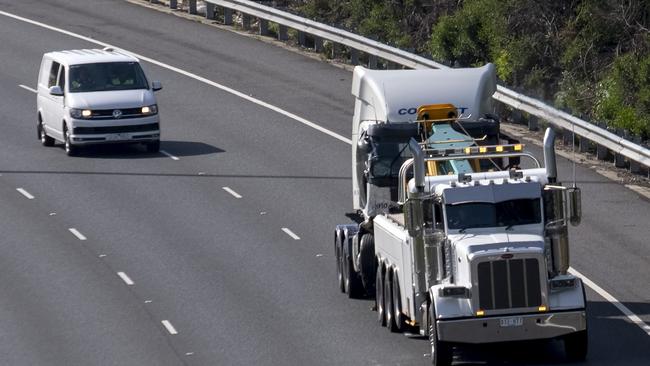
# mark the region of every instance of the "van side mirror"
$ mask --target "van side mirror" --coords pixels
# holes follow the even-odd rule
[[[152,81],[152,89],[154,92],[162,89],[162,85],[160,81]]]
[[[63,91],[60,86],[56,86],[56,85],[49,88],[49,94],[55,96],[62,96],[64,95]]]
[[[572,226],[578,226],[581,221],[581,192],[580,188],[576,187],[572,187],[567,189],[568,216],[570,222]]]

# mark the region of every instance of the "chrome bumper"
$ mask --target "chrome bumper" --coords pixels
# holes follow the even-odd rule
[[[568,311],[569,312],[527,314],[514,316],[506,316],[452,320],[437,320],[438,337],[442,341],[464,343],[481,343],[502,342],[524,340],[547,339],[554,338],[586,329],[586,310]],[[501,327],[501,320],[506,318],[522,318],[522,325]]]

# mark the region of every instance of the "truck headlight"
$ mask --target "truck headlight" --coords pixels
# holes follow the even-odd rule
[[[70,111],[70,115],[72,118],[79,119],[86,119],[91,117],[92,115],[92,111],[88,109],[81,109],[71,108]]]
[[[470,298],[470,291],[468,288],[460,286],[446,286],[439,289],[439,295],[442,297],[453,297]]]
[[[155,104],[153,105],[141,107],[141,113],[146,115],[150,115],[157,114],[158,112],[157,105]]]

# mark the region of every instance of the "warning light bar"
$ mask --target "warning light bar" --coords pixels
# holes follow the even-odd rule
[[[466,155],[473,155],[489,153],[495,153],[514,152],[523,150],[523,144],[512,144],[508,145],[501,145],[481,146],[467,147],[462,150]]]
[[[511,144],[507,145],[474,146],[462,148],[442,149],[426,149],[425,151],[430,157],[461,155],[477,155],[495,153],[506,153],[519,152],[523,151],[524,144]]]

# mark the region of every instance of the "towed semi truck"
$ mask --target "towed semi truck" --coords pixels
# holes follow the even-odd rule
[[[489,65],[478,69],[374,71],[355,68],[352,93],[357,97],[353,125],[353,203],[359,213],[357,223],[336,226],[334,237],[339,289],[350,297],[375,297],[379,323],[394,332],[409,330],[429,338],[433,365],[451,365],[455,346],[470,344],[559,338],[563,340],[567,357],[573,360],[585,359],[587,349],[586,301],[582,281],[569,273],[569,248],[568,225],[580,223],[580,190],[576,186],[566,187],[558,182],[554,147],[555,133],[549,129],[544,136],[544,166],[520,144],[501,144],[498,135],[498,121],[490,115],[489,101],[492,93],[493,67]],[[402,117],[403,105],[416,105],[413,117]],[[521,159],[527,160],[528,168],[520,168]],[[392,93],[397,85],[402,93]]]

